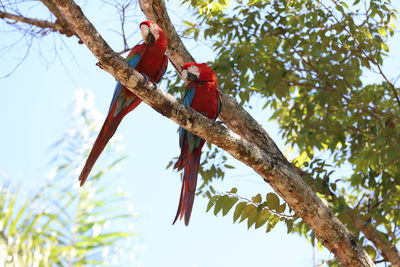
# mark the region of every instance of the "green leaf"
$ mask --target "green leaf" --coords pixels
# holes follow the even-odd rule
[[[275,215],[271,215],[269,220],[268,223],[266,230],[267,233],[271,231],[276,225],[279,221],[279,217]]]
[[[170,168],[172,166],[173,162],[172,160],[171,160],[166,167],[166,169]]]
[[[256,221],[256,219],[259,213],[257,211],[256,207],[253,205],[248,205],[252,207],[251,208],[248,213],[248,217],[247,226],[249,230],[250,228]]]
[[[5,210],[7,211],[3,222],[3,225],[8,225],[8,221],[9,221],[13,213],[14,207],[18,194],[18,189],[14,194],[10,194],[10,196],[8,200],[8,208]]]
[[[223,208],[223,216],[224,216],[230,211],[233,206],[238,200],[238,198],[236,197],[231,197],[224,203]]]
[[[274,193],[271,192],[267,194],[266,199],[267,205],[269,209],[274,210],[278,209],[279,205],[279,200],[278,196]]]
[[[287,228],[287,233],[290,233],[292,231],[293,227],[293,220],[289,219],[286,219],[285,221]]]
[[[378,33],[384,37],[387,37],[386,30],[386,29],[382,27],[382,29],[381,27],[378,31]]]
[[[236,167],[226,164],[224,164],[224,167],[228,169],[233,169]]]
[[[252,201],[256,203],[261,203],[262,199],[261,194],[257,194],[256,196],[252,197]]]
[[[360,174],[356,173],[354,173],[351,177],[351,185],[354,186],[360,185],[362,182],[362,176]]]
[[[382,41],[381,46],[381,47],[384,51],[389,52],[389,48],[386,43],[383,43]]]
[[[286,208],[286,203],[283,203],[283,204],[279,206],[276,210],[278,213],[284,213],[284,212]]]
[[[336,187],[336,183],[332,183],[330,184],[332,191],[336,191],[337,185]]]
[[[348,6],[345,2],[341,1],[340,4],[344,7],[348,9]]]
[[[195,29],[194,32],[194,40],[197,41],[198,39],[198,38],[200,31],[199,29]]]
[[[243,210],[242,211],[241,217],[239,221],[239,223],[245,220],[249,215],[249,214],[254,207],[254,205],[250,204],[246,206],[245,206]]]
[[[376,257],[376,251],[373,247],[368,245],[369,246],[366,246],[364,247],[365,251],[369,254],[372,259],[375,259]]]
[[[372,34],[364,28],[363,29],[365,36],[367,36],[368,39],[372,40],[373,38]]]
[[[209,188],[212,194],[215,194],[215,191],[213,187],[211,185]]]
[[[228,193],[236,194],[237,192],[237,188],[232,188]]]
[[[183,23],[188,26],[191,27],[193,27],[197,24],[187,21],[183,20]]]
[[[241,203],[237,204],[235,209],[233,218],[233,222],[236,222],[237,220],[241,215],[243,210],[247,204],[246,202],[239,202]]]
[[[32,200],[30,199],[29,199],[25,201],[25,203],[22,208],[21,207],[16,217],[12,222],[12,223],[10,227],[9,233],[12,235],[16,233],[16,226],[22,215],[25,211],[27,208],[30,203],[31,205]]]
[[[260,210],[262,211],[258,213],[255,223],[255,229],[259,228],[260,227],[266,223],[271,213],[269,211],[262,209],[264,210]]]
[[[214,215],[217,215],[219,211],[223,208],[224,203],[229,197],[228,198],[225,194],[224,196],[220,196],[216,199],[214,209]]]
[[[216,201],[219,196],[214,196],[210,198],[207,206],[206,211],[207,213],[211,208],[212,207],[213,207]]]

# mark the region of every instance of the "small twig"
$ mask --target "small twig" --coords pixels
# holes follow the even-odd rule
[[[121,12],[122,12],[120,16],[121,22],[121,28],[123,40],[124,44],[124,46],[125,50],[128,46],[126,37],[125,32],[125,20],[126,18],[125,13],[126,9],[129,5],[129,3],[124,6],[121,6]]]
[[[119,52],[116,53],[119,55],[121,55],[131,50],[133,48],[129,48],[129,47]]]

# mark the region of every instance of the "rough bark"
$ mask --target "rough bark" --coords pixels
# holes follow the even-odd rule
[[[57,7],[51,0],[41,0],[41,1],[57,19],[56,22],[63,28],[59,31],[63,34],[67,34],[65,35],[70,36],[74,35],[78,37],[79,38],[73,30],[69,25],[67,21],[64,16]]]
[[[354,237],[333,214],[329,209],[304,182],[287,161],[280,153],[274,154],[250,142],[228,129],[208,119],[178,102],[174,97],[151,85],[141,75],[131,68],[123,58],[119,56],[108,46],[94,27],[86,18],[79,7],[72,0],[53,0],[81,39],[98,59],[102,68],[110,73],[153,108],[165,116],[173,120],[188,130],[212,142],[228,152],[241,161],[250,166],[266,180],[288,203],[295,212],[311,227],[321,243],[333,252],[345,266],[374,266],[372,261]]]

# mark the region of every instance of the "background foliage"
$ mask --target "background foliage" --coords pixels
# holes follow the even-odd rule
[[[51,164],[51,168],[45,185],[40,188],[36,194],[23,192],[24,188],[15,189],[16,185],[4,182],[0,192],[0,244],[1,248],[0,257],[0,265],[5,266],[82,266],[86,265],[107,266],[118,264],[127,254],[126,241],[133,238],[134,234],[128,227],[121,227],[121,222],[128,226],[133,217],[132,209],[125,209],[132,205],[128,195],[123,192],[115,192],[100,182],[101,178],[112,170],[126,156],[119,156],[115,150],[119,139],[114,140],[105,153],[108,157],[108,163],[96,170],[97,172],[84,187],[80,188],[76,178],[81,168],[82,161],[99,129],[99,115],[93,108],[93,94],[80,90],[75,93],[77,97],[74,107],[74,114],[71,118],[72,126],[58,142],[50,149],[56,152]]]

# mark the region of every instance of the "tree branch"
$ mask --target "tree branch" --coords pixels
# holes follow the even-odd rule
[[[60,30],[60,33],[65,34],[69,37],[73,35],[77,36],[79,38],[79,37],[74,31],[72,27],[71,28],[69,24],[67,21],[64,16],[53,2],[54,1],[48,0],[40,0],[49,10],[57,19],[56,22],[60,24],[62,26],[62,30]],[[79,40],[79,43],[83,43],[81,42],[83,41]]]
[[[130,90],[136,94],[160,113],[176,122],[193,133],[212,142],[225,150],[241,161],[250,166],[266,180],[287,202],[291,207],[314,231],[320,242],[334,253],[345,266],[374,266],[372,261],[355,238],[332,213],[329,209],[304,182],[287,161],[280,153],[274,154],[255,145],[231,131],[178,102],[174,97],[158,88],[152,88],[152,84],[146,80],[138,73],[121,57],[116,54],[106,43],[94,27],[86,18],[79,7],[71,0],[53,0],[59,9],[81,39],[98,59],[102,68],[109,72]]]
[[[389,242],[384,236],[383,234],[372,227],[364,221],[359,218],[355,212],[351,209],[347,207],[346,210],[346,214],[353,220],[354,226],[362,231],[366,238],[370,240],[374,244],[376,248],[380,250],[382,255],[384,259],[390,262],[395,266],[400,266],[400,256],[399,252],[394,245]]]
[[[49,29],[53,31],[61,31],[63,27],[59,24],[51,22],[44,20],[40,20],[31,18],[27,18],[25,17],[12,14],[1,11],[0,12],[0,18],[5,19],[10,19],[14,21],[15,22],[22,22],[28,24],[33,25],[37,27],[45,29]]]
[[[372,227],[368,225],[368,222],[361,220],[357,214],[353,209],[346,205],[345,210],[346,214],[350,217],[353,222],[353,226],[361,231],[367,239],[371,241],[377,249],[379,249],[382,255],[385,260],[391,262],[395,266],[400,266],[400,256],[399,252],[394,245],[385,238],[383,233]],[[313,188],[314,191],[324,195],[328,200],[330,197],[332,202],[336,201],[337,197],[328,187],[324,186],[324,187]],[[307,184],[312,184],[312,180],[308,174],[304,171],[297,167],[295,167],[297,172],[304,180]]]

